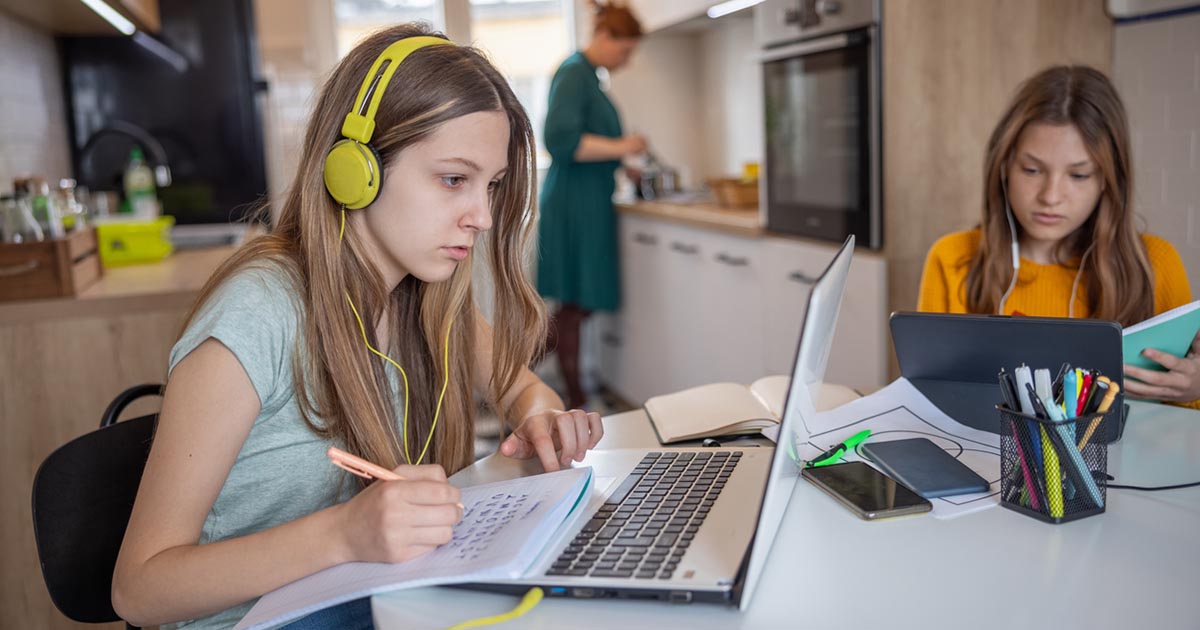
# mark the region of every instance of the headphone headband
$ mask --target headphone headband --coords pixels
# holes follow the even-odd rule
[[[415,36],[402,39],[389,45],[374,61],[358,92],[353,108],[345,117],[341,129],[342,138],[327,153],[323,169],[323,179],[330,196],[345,209],[361,209],[371,204],[381,190],[383,171],[379,158],[369,143],[375,129],[375,115],[388,85],[400,64],[409,54],[421,48],[438,45],[454,45],[449,40],[430,36]]]
[[[402,61],[411,53],[421,48],[438,45],[454,45],[449,40],[430,36],[415,36],[402,39],[389,45],[375,60],[364,80],[356,97],[354,109],[346,115],[341,130],[344,137],[362,143],[369,143],[375,127],[375,116],[383,95],[392,77]]]

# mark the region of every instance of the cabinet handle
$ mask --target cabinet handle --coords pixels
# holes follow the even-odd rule
[[[737,267],[746,266],[750,263],[747,257],[738,257],[732,256],[723,252],[715,256],[717,261],[727,265]]]
[[[648,245],[656,245],[659,239],[655,236],[647,233],[638,232],[633,235],[633,240],[638,243]]]
[[[815,10],[818,14],[825,15],[836,15],[842,11],[842,3],[837,0],[818,0],[815,5]]]
[[[699,249],[697,245],[690,245],[678,242],[671,242],[671,250],[681,253],[691,255],[698,253]]]
[[[0,267],[0,277],[9,277],[16,276],[31,272],[37,269],[40,263],[36,260],[32,260],[24,263],[4,267]]]
[[[613,333],[604,333],[601,337],[601,341],[606,345],[615,347],[619,347],[622,345],[620,336]]]
[[[790,273],[788,277],[791,280],[802,284],[811,285],[816,284],[817,278],[809,276],[799,271],[795,271]]]

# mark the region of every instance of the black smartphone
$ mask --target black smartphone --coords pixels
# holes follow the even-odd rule
[[[802,469],[802,476],[841,503],[861,518],[869,520],[927,512],[933,508],[930,502],[864,462],[857,461]]]
[[[910,438],[899,440],[866,443],[862,447],[862,454],[883,470],[888,475],[925,498],[934,498],[987,491],[990,483],[958,459],[926,438]]]

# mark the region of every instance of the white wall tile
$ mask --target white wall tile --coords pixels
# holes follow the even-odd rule
[[[1114,63],[1114,80],[1126,105],[1133,134],[1136,211],[1144,218],[1147,230],[1168,240],[1179,250],[1194,290],[1200,289],[1200,134],[1200,12],[1181,16],[1117,26],[1115,30]]]
[[[13,177],[29,174],[41,174],[51,181],[72,175],[66,129],[67,123],[58,56],[54,41],[50,35],[27,25],[0,11],[0,192],[11,191]]]
[[[1189,218],[1187,244],[1189,248],[1200,248],[1200,205],[1188,207],[1187,213]],[[1200,288],[1193,285],[1193,297],[1195,297],[1195,290]],[[1192,274],[1189,268],[1189,280],[1192,280]],[[1185,258],[1185,265],[1188,263]]]
[[[702,97],[704,105],[703,127],[709,136],[703,176],[739,175],[745,162],[761,162],[764,154],[763,135],[763,94],[760,51],[754,39],[754,24],[748,11],[744,17],[737,14],[723,19],[714,27],[700,36]]]
[[[1190,169],[1191,165],[1191,135],[1189,131],[1182,133],[1165,131],[1141,133],[1133,155],[1136,179],[1138,169],[1144,169],[1150,171],[1179,168]]]

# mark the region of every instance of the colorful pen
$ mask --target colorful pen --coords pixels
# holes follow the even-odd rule
[[[1034,391],[1032,370],[1027,366],[1023,364],[1014,369],[1014,377],[1016,381],[1019,403],[1021,407],[1020,411],[1026,415],[1033,416],[1039,415],[1036,409],[1037,403],[1037,397]],[[1036,467],[1042,466],[1042,452],[1040,440],[1034,439],[1033,443],[1032,462]],[[1029,431],[1036,436],[1037,430],[1037,423],[1031,420],[1027,420]]]
[[[1078,371],[1073,369],[1068,371],[1064,379],[1063,387],[1062,408],[1064,415],[1068,420],[1076,416],[1078,390],[1077,383]]]
[[[1091,387],[1087,395],[1084,412],[1087,414],[1095,413],[1103,397],[1103,394],[1096,395],[1099,388],[1099,379],[1101,376],[1100,370],[1092,369],[1090,372],[1090,379]]]
[[[1051,393],[1054,399],[1059,398],[1062,394],[1063,380],[1067,371],[1071,368],[1069,362],[1063,362],[1053,380]]]
[[[1018,428],[1019,419],[1009,423],[1016,445],[1020,466],[1013,469],[1008,480],[1009,494],[1005,501],[1015,502],[1022,486],[1019,482],[1023,475],[1024,479],[1025,496],[1035,509],[1039,509],[1033,478],[1026,459],[1033,454],[1026,455],[1026,449],[1022,445]],[[1019,412],[1019,405],[1015,382],[1012,375],[1001,366],[998,376],[998,384],[1001,390],[1002,401],[1005,408],[1014,413]],[[1023,499],[1021,503],[1026,504]]]
[[[1093,373],[1089,372],[1083,375],[1082,380],[1082,385],[1077,403],[1076,416],[1084,415],[1087,409],[1088,400],[1091,393],[1093,378]]]
[[[1031,507],[1036,510],[1040,510],[1039,499],[1033,480],[1035,478],[1034,473],[1030,470],[1018,431],[1016,423],[1010,423],[1010,428],[1013,434],[1020,464],[1020,470],[1024,477],[1026,491],[1028,495]],[[1019,487],[1014,483],[1013,488]]]
[[[1066,425],[1071,423],[1061,422],[1048,429],[1043,426],[1043,430],[1051,441],[1052,445],[1049,450],[1061,452],[1063,460],[1056,462],[1066,474],[1071,485],[1080,485],[1086,490],[1092,501],[1097,507],[1101,507],[1103,503],[1098,487],[1079,451],[1070,447],[1072,443],[1068,434]],[[1056,515],[1053,497],[1050,502],[1051,508],[1051,516],[1058,517],[1063,516],[1063,503],[1060,495]],[[1052,420],[1059,421],[1066,420],[1056,406],[1051,410]],[[1051,458],[1047,452],[1047,462]],[[1056,476],[1055,480],[1061,483],[1060,479]],[[1073,495],[1065,498],[1073,500]],[[1049,477],[1049,466],[1047,466],[1047,474]],[[1056,452],[1055,460],[1059,459]]]
[[[1098,378],[1097,387],[1106,388],[1104,396],[1097,410],[1098,416],[1092,420],[1084,434],[1078,443],[1077,449],[1081,451],[1087,444],[1096,429],[1106,413],[1108,412],[1120,390],[1120,386],[1106,377],[1102,376]]]
[[[1068,370],[1064,378],[1062,391],[1061,408],[1063,418],[1072,420],[1077,416],[1078,400],[1078,394],[1080,390],[1080,369],[1074,368]],[[1067,436],[1067,443],[1073,444],[1075,440],[1075,422],[1070,422],[1054,426],[1051,431],[1064,431]],[[1071,502],[1075,496],[1075,486],[1068,475],[1063,486],[1064,499]]]
[[[864,441],[869,437],[871,432],[869,429],[858,432],[843,442],[832,447],[807,463],[807,467],[817,467],[829,465],[838,461],[846,452],[851,450]]]

